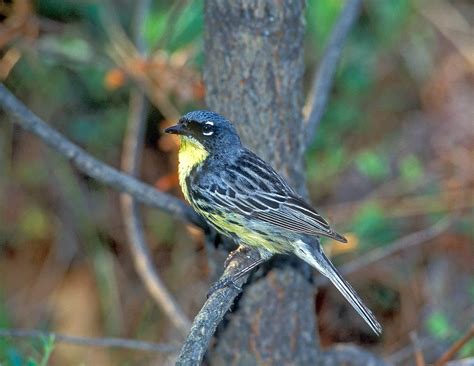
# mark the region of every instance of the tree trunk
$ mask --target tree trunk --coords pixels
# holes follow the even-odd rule
[[[281,173],[285,175],[300,192],[304,192],[304,171],[303,167],[304,137],[302,119],[303,96],[302,89],[302,78],[304,69],[303,50],[304,24],[304,0],[284,0],[280,1],[268,0],[207,0],[206,5],[205,48],[206,60],[204,75],[207,92],[206,102],[209,107],[231,119],[235,124],[244,142],[265,160],[270,162]]]
[[[224,115],[234,122],[244,143],[286,177],[299,192],[305,195],[303,154],[304,150],[304,134],[302,120],[302,78],[303,74],[304,0],[207,0],[205,8],[205,48],[206,60],[204,75],[207,91],[207,104],[209,108]],[[212,364],[250,365],[255,364],[316,364],[319,353],[315,316],[314,291],[303,271],[285,264],[282,268],[273,268],[262,278],[249,284],[246,288],[234,311],[228,314],[226,325],[219,331],[216,344],[209,352],[209,358]]]

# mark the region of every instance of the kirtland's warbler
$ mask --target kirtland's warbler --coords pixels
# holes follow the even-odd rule
[[[248,272],[275,254],[294,254],[327,276],[378,336],[382,332],[382,327],[349,284],[344,280],[324,253],[318,239],[319,236],[325,236],[343,242],[348,242],[345,238],[334,231],[323,217],[304,201],[270,165],[243,146],[237,133],[231,122],[218,114],[208,111],[192,111],[180,118],[179,123],[166,129],[165,132],[180,135],[179,166],[179,179],[182,190],[186,199],[198,213],[205,217],[217,231],[233,239],[242,246],[257,249],[261,258],[235,275],[234,279]]]

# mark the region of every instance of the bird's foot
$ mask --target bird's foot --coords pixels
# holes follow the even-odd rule
[[[237,249],[229,253],[224,263],[224,268],[226,268],[235,257],[237,255],[240,253],[244,254],[249,252],[251,250],[247,247],[243,246],[239,246]]]
[[[243,291],[242,290],[242,287],[237,284],[235,280],[232,276],[228,276],[230,277],[226,277],[222,278],[216,282],[212,285],[211,286],[208,292],[207,297],[208,298],[215,292],[219,290],[224,288],[229,287],[239,292]]]

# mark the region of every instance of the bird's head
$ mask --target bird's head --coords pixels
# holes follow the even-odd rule
[[[176,125],[170,127],[164,130],[166,133],[177,134],[185,141],[201,145],[206,151],[211,152],[217,151],[221,149],[228,149],[241,146],[240,139],[234,127],[230,121],[218,114],[210,111],[200,110],[190,112],[181,117]]]

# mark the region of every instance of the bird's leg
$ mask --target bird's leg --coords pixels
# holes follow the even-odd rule
[[[240,292],[243,289],[235,282],[244,276],[261,264],[265,262],[269,258],[258,258],[244,267],[240,269],[235,273],[229,276],[222,278],[212,285],[208,293],[208,297],[216,291],[226,287],[231,287],[235,289]]]
[[[237,255],[240,253],[244,254],[248,253],[250,249],[247,247],[240,245],[239,244],[238,248],[233,251],[230,252],[227,257],[224,263],[224,268],[226,268],[235,257]]]

